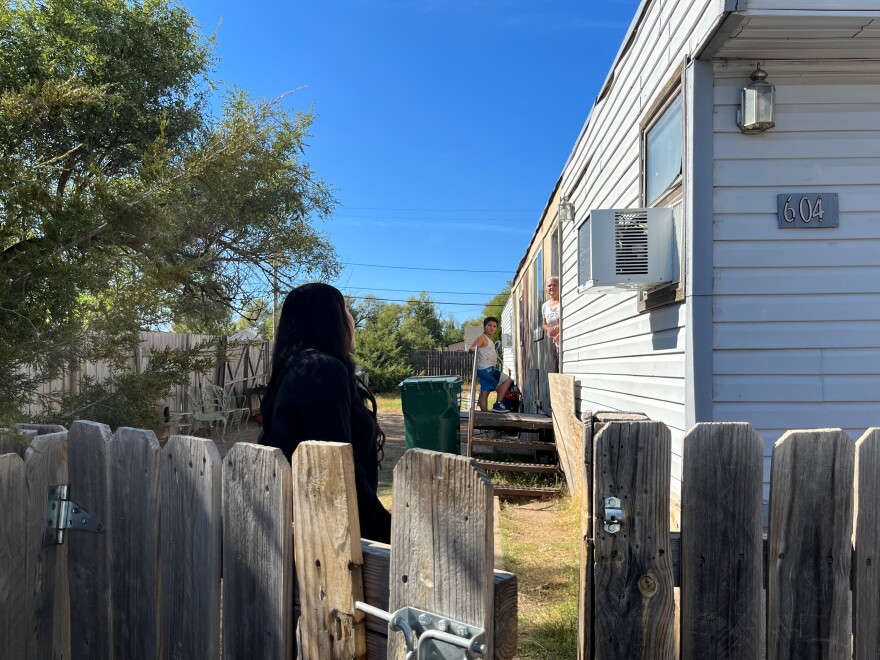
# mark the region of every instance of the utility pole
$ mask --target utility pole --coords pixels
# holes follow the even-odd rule
[[[277,264],[277,259],[273,261],[273,287],[272,322],[273,341],[276,336],[277,315],[278,301],[278,287]]]

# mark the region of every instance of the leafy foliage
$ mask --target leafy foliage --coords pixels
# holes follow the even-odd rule
[[[169,348],[152,352],[147,365],[141,374],[128,366],[115,373],[107,380],[99,382],[90,377],[83,377],[76,392],[64,392],[58,395],[48,395],[44,403],[51,412],[45,416],[46,421],[67,425],[78,419],[84,418],[105,423],[115,429],[120,426],[131,426],[150,429],[157,428],[163,421],[164,398],[173,386],[187,385],[191,371],[203,372],[212,367],[215,361],[214,345],[209,342],[200,344],[188,352],[176,352]]]
[[[214,57],[212,40],[204,36],[186,10],[171,0],[33,0],[0,6],[0,238],[0,422],[13,420],[39,386],[79,360],[122,360],[135,343],[137,330],[170,324],[210,334],[225,331],[235,313],[252,306],[272,274],[283,288],[302,278],[335,276],[339,265],[332,246],[313,224],[332,210],[332,192],[302,159],[312,115],[285,111],[284,98],[258,103],[239,90],[228,91],[219,117],[209,114],[205,98],[216,87],[210,76]],[[77,401],[103,396],[95,387],[125,388],[122,374],[111,384],[84,384]]]
[[[465,321],[464,325],[471,326],[478,326],[482,327],[483,321],[486,317],[493,316],[500,320],[502,312],[510,297],[512,283],[508,282],[502,290],[487,302],[483,309],[480,317]],[[493,342],[501,339],[501,323],[492,337]]]
[[[355,360],[366,369],[370,377],[370,385],[375,391],[384,392],[393,391],[401,380],[412,374],[409,358],[410,351],[440,349],[459,340],[464,334],[450,319],[441,319],[429,295],[424,292],[416,297],[412,297],[404,304],[381,304],[374,298],[369,297],[357,303],[349,303],[358,328],[356,339]]]

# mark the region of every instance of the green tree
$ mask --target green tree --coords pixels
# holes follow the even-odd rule
[[[488,301],[484,307],[480,317],[467,320],[463,325],[474,326],[482,326],[485,318],[491,316],[501,319],[502,312],[510,297],[512,283],[508,282],[501,291]],[[501,339],[501,322],[492,337],[493,341],[497,341]]]
[[[435,304],[427,292],[416,295],[403,304],[382,304],[375,297],[369,296],[360,301],[348,301],[358,329],[356,339],[355,358],[369,373],[371,386],[377,391],[391,391],[404,378],[413,372],[408,360],[412,350],[435,350],[460,340],[464,333],[449,319],[444,320],[440,317]]]
[[[257,103],[235,88],[227,93],[219,117],[208,113],[206,98],[218,86],[211,78],[214,42],[204,36],[186,10],[171,0],[31,0],[0,6],[0,230],[0,423],[14,420],[40,384],[81,359],[117,360],[134,344],[137,330],[173,323],[216,332],[276,273],[282,288],[299,279],[333,277],[339,266],[333,248],[313,224],[332,210],[332,193],[302,158],[312,114],[287,112],[283,99]]]
[[[355,361],[366,369],[369,375],[371,388],[377,392],[385,392],[394,391],[398,383],[412,373],[408,361],[409,352],[402,342],[400,334],[402,319],[401,305],[385,304],[374,308],[370,316],[366,318],[363,327],[357,331],[354,355]]]
[[[444,330],[442,321],[439,317],[434,303],[426,292],[421,292],[418,297],[410,297],[401,309],[400,333],[401,341],[407,353],[413,350],[435,350],[443,347]]]
[[[254,329],[265,339],[273,339],[272,311],[272,305],[267,299],[261,298],[256,298],[247,304],[246,308],[241,312],[239,317],[232,325],[231,329],[233,332],[246,329]]]
[[[443,320],[442,323],[442,343],[444,347],[462,341],[464,338],[464,334],[463,327],[456,325],[455,321],[451,317]]]

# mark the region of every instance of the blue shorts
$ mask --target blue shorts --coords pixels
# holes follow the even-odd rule
[[[500,383],[509,377],[496,367],[488,367],[477,371],[477,375],[479,379],[481,387],[481,391],[494,391]]]

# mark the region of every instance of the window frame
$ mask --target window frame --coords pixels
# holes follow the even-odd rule
[[[680,226],[675,230],[679,232],[679,280],[639,292],[637,306],[639,312],[647,312],[667,305],[683,302],[685,294],[686,219],[684,205],[684,178],[686,150],[686,132],[687,110],[683,76],[684,72],[684,63],[676,71],[658,95],[656,102],[650,107],[640,125],[640,200],[642,207],[652,208],[663,207],[674,207],[681,203]],[[681,141],[682,145],[681,172],[666,189],[648,206],[647,199],[648,134],[658,123],[677,98],[681,98]]]

